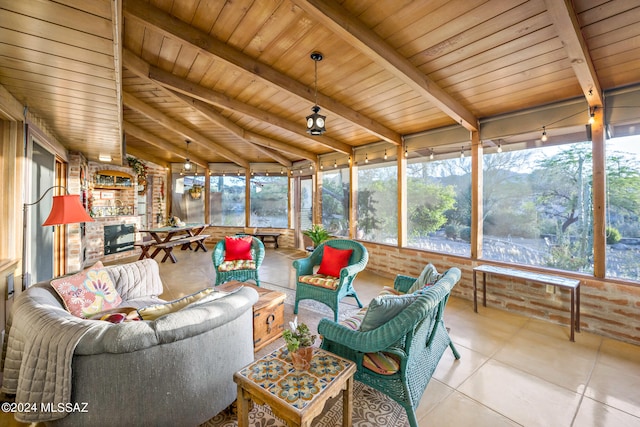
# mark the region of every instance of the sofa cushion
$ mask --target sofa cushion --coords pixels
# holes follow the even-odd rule
[[[336,277],[319,274],[315,274],[313,275],[307,275],[299,276],[298,279],[299,282],[334,290],[336,289],[339,283],[339,279]]]
[[[253,260],[234,260],[230,261],[225,261],[218,266],[218,271],[223,272],[239,270],[248,270],[246,269],[255,270],[256,268],[256,262]]]
[[[191,304],[201,300],[214,292],[222,295],[226,295],[226,293],[218,292],[213,288],[206,288],[199,291],[181,298],[168,302],[145,307],[138,309],[138,313],[142,320],[154,320],[167,314],[181,310]]]
[[[323,251],[322,259],[317,273],[327,276],[340,277],[340,270],[348,265],[351,256],[353,252],[353,249],[339,249],[326,245],[325,244]]]
[[[422,289],[427,286],[431,286],[443,275],[438,273],[435,267],[430,263],[425,266],[423,270],[412,286],[407,290],[407,294],[413,293]]]
[[[392,354],[383,352],[378,352],[374,353],[368,353],[364,354],[362,363],[363,367],[382,375],[391,375],[397,373],[400,368],[398,357]]]
[[[252,260],[253,258],[251,254],[251,248],[253,240],[252,236],[225,236],[225,261],[244,260]]]
[[[62,299],[65,307],[72,314],[81,318],[87,318],[97,313],[117,307],[121,304],[122,300],[115,287],[108,272],[100,261],[99,261],[91,267],[75,274],[57,279],[51,281],[51,285]]]

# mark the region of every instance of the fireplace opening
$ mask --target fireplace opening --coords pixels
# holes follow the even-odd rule
[[[121,224],[117,225],[104,225],[104,254],[107,255],[132,250],[134,249],[134,241],[135,225],[130,225]]]

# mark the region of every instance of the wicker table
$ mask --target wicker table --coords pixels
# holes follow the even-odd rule
[[[309,370],[295,370],[292,364],[286,347],[282,347],[254,362],[234,374],[234,380],[238,386],[238,427],[248,427],[249,401],[269,405],[275,415],[286,421],[289,426],[310,426],[313,419],[323,411],[326,401],[342,392],[343,402],[343,426],[352,426],[353,386],[353,377],[357,367],[353,362],[318,348],[314,348],[314,353]]]

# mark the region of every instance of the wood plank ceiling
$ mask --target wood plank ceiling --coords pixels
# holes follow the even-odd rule
[[[640,83],[640,5],[635,0],[341,0],[136,0],[92,1],[0,0],[0,84],[46,120],[67,148],[84,152],[93,160],[99,152],[119,153],[123,133],[128,153],[162,164],[182,161],[187,154],[185,140],[190,140],[189,155],[195,163],[224,162],[246,167],[255,162],[272,162],[283,166],[329,152],[351,153],[352,148],[380,141],[400,146],[405,135],[456,124],[475,131],[480,119],[583,95],[590,106],[602,106],[602,90]],[[327,119],[327,133],[314,138],[306,134],[304,120],[315,103],[313,51],[321,51],[325,59],[318,63],[317,101]]]

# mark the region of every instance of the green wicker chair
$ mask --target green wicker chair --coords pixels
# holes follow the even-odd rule
[[[306,258],[298,259],[293,262],[293,266],[296,270],[296,296],[295,300],[294,313],[297,314],[299,301],[306,299],[310,299],[318,301],[330,307],[334,313],[334,320],[337,321],[339,312],[339,301],[346,296],[351,296],[355,298],[359,307],[363,307],[353,286],[353,282],[358,272],[362,271],[366,266],[368,261],[368,253],[365,247],[358,242],[352,240],[342,239],[332,239],[322,243]],[[330,246],[337,249],[352,249],[353,252],[350,258],[348,266],[341,270],[338,284],[335,289],[330,289],[306,283],[300,282],[299,277],[313,275],[314,267],[320,265],[322,258],[325,246]]]
[[[224,271],[220,271],[220,267],[223,263],[225,259],[225,240],[223,239],[217,243],[212,254],[212,259],[216,275],[215,285],[217,286],[232,280],[237,280],[243,282],[250,280],[254,280],[257,286],[260,286],[259,273],[259,268],[263,261],[265,254],[265,248],[260,239],[252,236],[251,254],[255,264],[255,269],[251,268],[245,268],[236,270]]]
[[[457,268],[450,268],[438,281],[395,317],[377,328],[366,332],[357,331],[327,319],[322,319],[318,326],[318,332],[323,338],[321,348],[353,361],[358,365],[355,379],[386,394],[405,408],[411,427],[418,427],[415,411],[438,363],[447,347],[451,348],[456,359],[461,358],[449,336],[442,317],[451,289],[459,280],[462,272]],[[396,373],[383,375],[363,366],[363,358],[365,354],[379,352],[394,355],[399,362],[399,369]],[[406,292],[416,279],[406,276],[396,276],[394,289]]]

